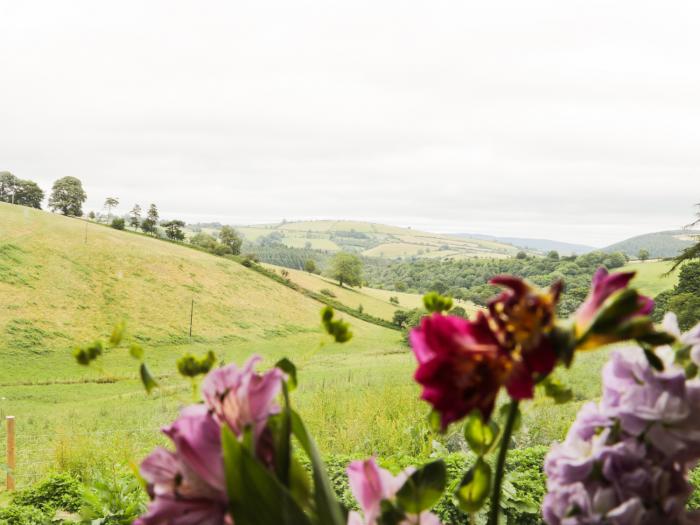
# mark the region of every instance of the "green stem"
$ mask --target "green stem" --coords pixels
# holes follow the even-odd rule
[[[500,507],[501,487],[504,475],[506,458],[515,422],[517,418],[519,401],[515,400],[511,400],[506,423],[504,428],[496,467],[488,524],[491,525],[498,525]]]

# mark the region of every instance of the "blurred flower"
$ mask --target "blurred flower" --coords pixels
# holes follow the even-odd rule
[[[270,416],[279,412],[279,407],[275,400],[281,390],[284,373],[276,367],[263,374],[259,374],[254,371],[254,367],[262,359],[257,355],[251,357],[241,369],[232,364],[215,370],[207,375],[202,384],[202,393],[206,404],[213,413],[215,418],[222,424],[227,424],[239,438],[247,426],[252,428],[256,437],[260,438]]]
[[[564,442],[553,446],[545,460],[548,492],[543,505],[544,520],[550,525],[578,525],[598,523],[642,525],[700,523],[700,515],[686,511],[686,502],[693,489],[687,480],[688,469],[700,459],[700,384],[697,380],[687,381],[682,369],[667,359],[662,373],[652,369],[640,348],[630,348],[615,353],[603,372],[603,396],[599,404],[588,403],[581,409]]]
[[[227,515],[227,499],[220,439],[220,426],[202,405],[186,408],[174,423],[162,430],[172,441],[175,447],[174,453],[159,447],[141,464],[141,473],[148,485],[148,490],[152,500],[145,515],[135,521],[133,525],[219,525],[231,522]]]
[[[700,366],[700,323],[696,324],[693,328],[682,334],[679,328],[676,314],[672,312],[667,312],[663,320],[663,327],[665,331],[675,336],[679,341],[682,344],[690,347],[690,359],[698,366]]]
[[[378,467],[374,458],[363,461],[353,461],[348,467],[347,472],[351,489],[361,508],[364,518],[358,513],[354,511],[350,512],[348,518],[348,525],[376,525],[381,513],[381,501],[392,500],[414,470],[411,468],[407,469],[394,477],[389,471]],[[400,525],[440,525],[439,519],[432,512],[426,511],[416,515],[407,515]]]
[[[483,313],[479,312],[473,322],[458,317],[436,314],[424,317],[419,327],[410,332],[410,342],[418,363],[415,379],[423,388],[421,397],[431,405],[440,414],[442,429],[478,408],[484,419],[488,419],[492,411],[498,391],[504,383],[510,369],[510,359],[501,349]]]
[[[491,328],[502,348],[506,350],[512,361],[512,369],[506,386],[511,397],[515,399],[533,398],[535,381],[550,373],[556,364],[557,352],[549,336],[555,325],[556,315],[555,311],[563,286],[561,281],[555,282],[548,291],[543,292],[535,289],[522,279],[511,276],[498,276],[491,279],[490,284],[502,286],[506,289],[489,302],[489,319]]]
[[[640,295],[633,290],[627,288],[635,272],[608,273],[607,269],[601,267],[595,273],[592,280],[592,287],[586,299],[574,315],[574,326],[575,334],[580,342],[578,349],[592,349],[603,345],[630,338],[630,334],[621,330],[626,323],[638,317],[648,315],[652,311],[654,304],[650,298]],[[646,329],[650,330],[653,326],[649,320]]]

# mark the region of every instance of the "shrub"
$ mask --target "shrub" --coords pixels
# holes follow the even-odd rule
[[[39,509],[33,506],[17,505],[13,504],[5,508],[0,508],[0,525],[49,525],[51,521],[50,517],[46,515]]]
[[[396,296],[391,296],[389,299],[390,304],[399,305],[399,298]]]
[[[146,510],[147,495],[134,476],[127,472],[111,472],[98,475],[98,476],[84,492],[84,502],[80,513],[83,520],[90,520],[90,523],[99,523],[103,525],[129,525],[141,514]]]
[[[329,297],[335,298],[336,297],[335,293],[331,290],[326,288],[320,290],[320,293]]]
[[[533,525],[541,523],[539,507],[545,493],[545,477],[542,466],[547,448],[542,446],[511,451],[506,466],[506,483],[502,503],[502,507],[508,524]],[[346,469],[350,461],[358,458],[342,455],[326,457],[325,462],[333,489],[344,506],[349,509],[357,509],[358,505],[351,493],[346,473]],[[471,454],[455,453],[444,457],[447,469],[448,479],[447,486],[455,488],[475,459]],[[468,525],[472,523],[467,515],[458,510],[448,489],[446,494],[433,510],[441,518],[441,522],[456,525]],[[378,460],[382,467],[396,473],[412,465],[416,466],[430,462],[433,458],[419,458],[406,455],[387,458],[382,458]],[[481,523],[477,517],[476,523]]]
[[[12,504],[18,506],[31,506],[39,509],[46,513],[52,513],[56,510],[62,510],[74,513],[80,509],[82,502],[82,485],[76,478],[68,474],[62,473],[60,474],[53,474],[35,485],[26,489],[17,492],[12,499]]]
[[[118,230],[124,230],[125,228],[125,221],[123,218],[117,217],[113,219],[111,223],[111,227]]]

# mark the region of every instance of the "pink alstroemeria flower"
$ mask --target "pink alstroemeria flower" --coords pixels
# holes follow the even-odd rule
[[[574,315],[574,324],[577,337],[581,337],[588,332],[597,315],[611,296],[627,287],[634,276],[636,272],[628,272],[610,273],[602,266],[595,273],[592,279],[592,287],[587,298]],[[582,349],[590,349],[619,340],[612,334],[595,334],[586,338],[584,342],[578,347]],[[647,315],[653,310],[654,303],[651,298],[639,295],[639,302],[637,310],[620,321],[621,323],[635,317]]]
[[[141,474],[148,484],[148,490],[152,500],[145,515],[135,521],[133,525],[219,525],[232,523],[227,514],[227,498],[220,439],[220,426],[203,406],[199,405],[186,408],[175,422],[162,430],[175,444],[175,452],[158,448],[144,460],[141,466]]]
[[[260,438],[271,415],[278,413],[280,409],[275,400],[280,392],[285,375],[280,369],[274,368],[263,374],[259,374],[254,371],[255,365],[262,359],[256,355],[250,358],[243,367],[239,368],[233,364],[214,370],[207,375],[203,382],[202,393],[206,404],[220,423],[228,425],[237,436],[241,435],[246,427],[250,426],[253,430],[256,438]]]
[[[355,511],[350,512],[348,518],[348,525],[375,525],[381,512],[381,502],[385,500],[392,500],[403,485],[414,469],[410,468],[405,470],[397,476],[393,476],[388,470],[378,467],[374,458],[361,461],[353,461],[348,467],[347,472],[351,489],[362,510],[364,517]],[[437,516],[429,511],[425,511],[418,515],[407,515],[400,525],[412,525],[420,523],[422,525],[441,525]]]

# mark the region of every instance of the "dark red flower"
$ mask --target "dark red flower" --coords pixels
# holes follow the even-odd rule
[[[501,293],[489,302],[489,320],[491,328],[499,344],[512,360],[512,368],[506,385],[509,395],[515,399],[533,398],[535,382],[550,373],[556,364],[557,354],[550,337],[556,318],[556,308],[563,286],[560,280],[555,282],[548,291],[536,290],[523,280],[512,276],[496,276],[489,283],[505,287]]]
[[[452,422],[460,419],[475,409],[479,410],[484,418],[488,419],[493,409],[496,397],[508,374],[510,365],[508,356],[503,353],[483,313],[479,312],[475,320],[471,321],[459,317],[436,314],[424,317],[419,328],[411,330],[410,341],[418,363],[415,379],[423,388],[421,397],[432,405],[440,415],[443,430]]]

